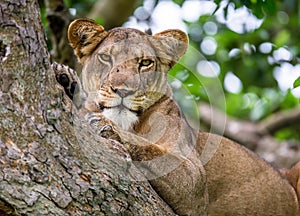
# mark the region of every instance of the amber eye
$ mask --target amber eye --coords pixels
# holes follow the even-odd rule
[[[140,61],[139,66],[142,67],[147,67],[151,65],[152,63],[153,65],[153,61],[149,59],[144,59]]]
[[[105,62],[111,62],[112,60],[111,61],[111,56],[107,54],[99,54],[99,59]]]

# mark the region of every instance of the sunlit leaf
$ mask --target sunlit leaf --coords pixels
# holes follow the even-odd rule
[[[285,46],[288,42],[289,41],[291,36],[290,32],[286,30],[283,30],[279,32],[275,38],[274,43],[279,47]]]
[[[296,88],[300,86],[300,77],[299,77],[294,81],[293,86],[295,88]]]
[[[173,2],[181,6],[182,6],[182,4],[186,1],[184,0],[173,0]]]
[[[282,110],[283,109],[289,109],[294,107],[298,105],[299,105],[299,99],[294,96],[291,91],[292,90],[288,90],[288,92],[287,92],[285,97],[280,106]]]
[[[104,23],[104,19],[100,17],[97,17],[95,20],[98,24],[103,25]]]
[[[282,140],[291,139],[291,137],[293,137],[297,139],[299,139],[300,138],[299,133],[299,131],[295,128],[285,128],[280,130],[275,133],[275,137],[279,140]],[[297,130],[294,130],[295,129]]]

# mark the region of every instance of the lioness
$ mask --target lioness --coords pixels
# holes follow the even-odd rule
[[[167,73],[185,52],[188,45],[188,39],[185,33],[179,30],[167,30],[151,36],[135,29],[127,28],[117,28],[107,31],[101,26],[89,19],[78,19],[71,23],[68,32],[69,41],[79,61],[83,66],[80,91],[84,91],[87,95],[82,107],[87,114],[89,121],[94,123],[99,119],[106,119],[111,123],[133,159],[157,192],[174,210],[178,215],[233,215],[286,216],[299,215],[299,206],[295,190],[281,174],[266,162],[245,148],[223,137],[193,130],[182,117],[181,112],[176,103],[173,99],[171,89],[167,81]],[[66,72],[62,73],[56,67],[57,79],[67,89],[72,84],[79,82],[73,74]],[[211,147],[217,147],[215,152],[207,163],[203,164],[199,157]],[[95,129],[100,131],[104,128],[100,125]],[[61,80],[63,74],[65,80]]]

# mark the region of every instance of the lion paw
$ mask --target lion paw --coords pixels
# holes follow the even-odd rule
[[[87,113],[85,117],[86,120],[92,129],[94,133],[104,138],[109,139],[120,140],[119,136],[113,127],[113,123],[109,120],[104,117],[101,113]]]

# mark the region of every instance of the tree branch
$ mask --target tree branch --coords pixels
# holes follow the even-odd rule
[[[137,1],[135,0],[112,0],[114,1],[108,0],[98,0],[94,5],[91,11],[88,15],[89,18],[96,20],[100,18],[103,19],[104,23],[103,24],[106,29],[110,29],[112,28],[121,26],[127,20],[130,15],[132,15]]]
[[[295,125],[300,125],[300,106],[298,106],[295,108],[290,110],[286,110],[279,112],[275,113],[267,118],[263,120],[259,123],[259,128],[261,128],[267,131],[269,132],[267,133],[273,134],[277,131],[281,129]]]
[[[2,21],[0,31],[1,56],[0,81],[0,215],[98,215],[175,215],[164,201],[157,195],[148,182],[135,181],[134,173],[129,173],[127,167],[131,166],[131,170],[135,170],[130,158],[120,143],[115,140],[97,137],[83,124],[79,124],[70,117],[74,110],[56,83],[53,71],[50,66],[50,62],[44,39],[44,33],[41,23],[39,9],[37,1],[31,1],[25,4],[20,0],[6,0],[0,1],[1,15]]]
[[[237,142],[241,143],[250,149],[254,150],[258,142],[262,137],[264,132],[259,129],[255,124],[251,122],[241,121],[231,117],[227,116],[222,112],[213,107],[206,103],[202,102],[199,104],[199,108],[201,116],[200,121],[211,128],[213,119],[217,119],[213,121],[220,119],[226,119],[221,124],[217,122],[214,124],[211,132],[214,132],[223,135],[223,134],[227,137]]]
[[[290,119],[294,125],[299,122],[299,106],[289,112],[278,113],[279,117],[276,117],[276,113],[271,116],[270,118],[259,123],[255,123],[251,122],[238,120],[232,117],[227,116],[222,112],[213,107],[208,104],[201,102],[199,106],[201,117],[201,123],[205,125],[207,128],[211,128],[210,132],[214,132],[227,137],[243,145],[254,151],[271,163],[279,167],[289,167],[300,160],[300,148],[294,148],[290,146],[288,142],[279,142],[272,137],[272,132],[281,128],[284,127],[290,126],[289,121]],[[291,118],[298,118],[298,122],[291,120]],[[226,121],[218,121],[218,119],[226,119]],[[271,125],[275,123],[275,126]]]

